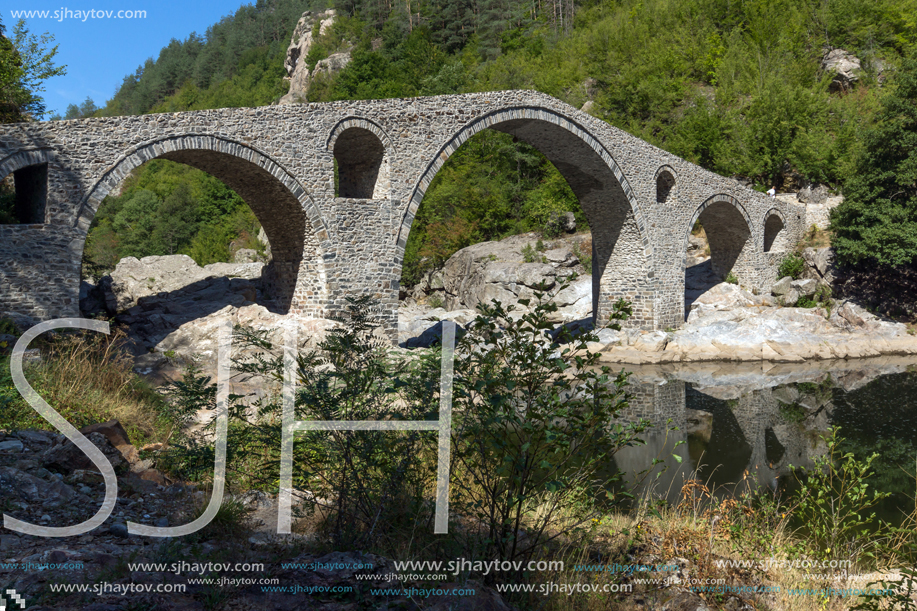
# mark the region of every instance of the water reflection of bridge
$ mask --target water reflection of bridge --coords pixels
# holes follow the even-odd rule
[[[643,494],[651,487],[656,495],[676,502],[685,481],[694,478],[725,489],[767,486],[776,490],[779,479],[790,474],[790,466],[807,467],[826,450],[819,436],[828,429],[832,409],[830,388],[821,383],[830,378],[830,384],[849,390],[862,386],[877,376],[902,370],[910,361],[888,358],[869,361],[778,365],[729,363],[703,364],[680,368],[638,367],[631,377],[631,402],[623,417],[628,420],[648,419],[654,426],[643,435],[647,445],[624,448],[616,455],[615,464],[632,479],[658,458],[663,460],[637,488]]]

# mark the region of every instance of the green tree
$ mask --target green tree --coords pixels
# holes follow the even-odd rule
[[[151,239],[156,222],[156,216],[162,200],[153,192],[145,189],[141,189],[132,194],[122,205],[119,211],[112,220],[111,226],[120,237],[120,245],[119,252],[122,257],[133,256],[137,258],[153,254],[160,255],[164,252],[150,252]]]
[[[642,443],[639,436],[649,425],[648,421],[624,424],[618,418],[627,405],[628,373],[613,374],[608,366],[599,366],[597,353],[589,353],[585,345],[596,338],[592,332],[574,337],[563,327],[554,344],[546,339],[555,325],[548,321],[557,308],[543,286],[536,288],[532,312],[519,317],[498,302],[478,306],[480,314],[469,326],[456,351],[453,443],[455,474],[452,505],[463,515],[475,518],[469,528],[483,536],[482,556],[504,560],[524,559],[543,550],[549,541],[561,536],[574,541],[582,534],[580,527],[601,513],[601,499],[616,501],[611,485],[620,476],[602,472],[621,448]],[[623,299],[614,305],[613,321],[625,320],[632,311]],[[559,291],[569,284],[569,278],[554,289]],[[528,299],[518,303],[529,307]],[[621,329],[615,321],[610,327]]]
[[[67,120],[78,119],[93,116],[99,109],[93,100],[88,95],[83,103],[79,105],[75,104],[69,104],[62,119]],[[51,120],[59,119],[62,118],[58,116],[56,117],[51,117]]]
[[[845,186],[845,200],[831,214],[831,227],[835,234],[834,243],[840,260],[847,263],[871,261],[890,266],[904,266],[917,264],[917,53],[904,61],[898,74],[895,87],[882,101],[882,107],[877,124],[863,135],[863,151],[855,171]]]
[[[0,84],[3,88],[3,97],[1,110],[3,122],[41,118],[47,113],[44,101],[40,95],[44,90],[44,82],[50,78],[66,74],[66,66],[55,66],[54,60],[59,46],[48,47],[54,40],[53,35],[47,33],[37,36],[29,33],[24,20],[19,20],[14,27],[12,39],[8,42],[4,37],[0,47]],[[0,23],[0,37],[3,31]]]
[[[4,26],[0,20],[0,122],[5,123],[14,122],[22,120],[21,110],[27,102],[30,97],[29,93],[23,85],[22,80],[23,75],[20,57],[12,42],[4,36]]]
[[[198,208],[188,185],[184,182],[174,190],[158,208],[155,222],[151,236],[152,243],[165,254],[172,255],[189,244],[197,231],[199,219]]]
[[[197,264],[202,266],[217,262],[228,261],[230,257],[230,243],[233,238],[224,226],[205,226],[197,233],[186,253],[193,258]]]

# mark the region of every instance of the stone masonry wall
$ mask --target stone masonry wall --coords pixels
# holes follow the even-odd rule
[[[467,139],[484,128],[504,131],[536,146],[557,166],[581,201],[594,235],[600,267],[595,304],[600,321],[618,296],[634,301],[634,326],[657,329],[682,326],[686,243],[694,220],[713,201],[736,207],[750,237],[742,259],[742,282],[764,290],[772,280],[775,255],[763,252],[765,216],[776,207],[785,220],[786,243],[795,243],[805,227],[804,206],[772,199],[676,157],[546,95],[526,90],[463,95],[230,109],[0,126],[0,177],[37,164],[48,164],[48,182],[43,225],[0,225],[0,311],[12,310],[42,318],[77,316],[80,263],[86,233],[102,199],[136,167],[149,159],[163,157],[198,167],[227,182],[247,201],[265,228],[275,254],[277,282],[287,312],[315,318],[340,309],[347,294],[369,293],[380,296],[390,332],[396,331],[398,282],[408,233],[426,189],[449,156]],[[377,138],[385,151],[383,171],[379,168],[372,199],[336,199],[333,170],[337,138],[354,126]],[[660,191],[657,179],[664,168],[667,188]]]

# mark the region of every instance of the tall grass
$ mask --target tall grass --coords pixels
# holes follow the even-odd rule
[[[25,375],[28,382],[46,402],[77,428],[91,424],[116,419],[124,426],[135,444],[163,440],[168,436],[167,422],[159,416],[164,400],[132,368],[132,359],[125,347],[126,337],[123,331],[117,330],[108,336],[92,332],[58,333],[39,344],[42,360],[25,364]],[[53,430],[51,425],[29,406],[14,388],[11,376],[9,355],[0,356],[0,428],[12,430],[23,429]]]

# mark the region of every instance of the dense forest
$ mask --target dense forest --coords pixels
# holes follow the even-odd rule
[[[788,191],[810,181],[856,195],[837,215],[841,254],[854,263],[875,254],[881,264],[912,265],[917,261],[917,191],[908,177],[912,154],[906,150],[891,167],[881,147],[903,130],[905,143],[917,124],[905,115],[915,106],[907,61],[917,53],[917,0],[422,0],[418,1],[336,0],[339,19],[317,39],[306,60],[311,65],[336,51],[351,50],[352,61],[342,72],[313,79],[308,101],[414,96],[519,88],[539,90],[563,100],[652,143],[718,173],[739,178],[762,190],[774,185]],[[296,0],[258,0],[200,34],[170,44],[126,79],[114,97],[99,109],[90,101],[68,110],[67,116],[108,115],[271,104],[286,92],[282,60],[300,12],[326,8],[326,4]],[[554,212],[579,208],[561,176],[537,151],[504,135],[486,133],[470,141],[454,155],[428,191],[410,237],[403,280],[412,284],[425,269],[468,243],[544,227]],[[162,162],[144,166],[119,198],[110,198],[91,233],[89,255],[109,262],[119,255],[187,252],[202,261],[228,256],[228,246],[207,250],[251,230],[237,206],[208,200],[213,192],[202,175]],[[189,202],[188,228],[167,240],[129,235],[137,225],[117,220],[140,207],[151,216],[150,227],[174,219],[177,200]],[[863,65],[857,82],[840,88],[820,65],[827,51],[839,48],[857,56]],[[884,162],[883,171],[904,176],[870,184],[855,181]],[[894,254],[883,247],[884,233],[873,228],[896,223]],[[886,198],[892,208],[878,215],[869,211],[869,198]],[[154,230],[144,226],[142,236],[153,236]]]

